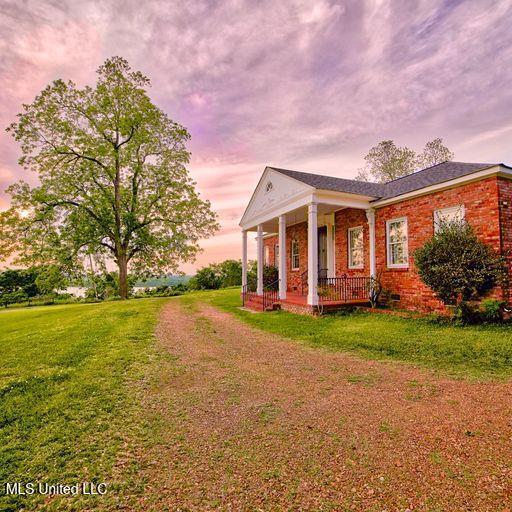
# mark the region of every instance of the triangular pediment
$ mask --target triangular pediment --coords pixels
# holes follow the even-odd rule
[[[254,219],[278,207],[285,202],[308,191],[314,190],[312,187],[286,175],[267,167],[262,175],[240,222],[241,226],[250,223],[251,219]]]

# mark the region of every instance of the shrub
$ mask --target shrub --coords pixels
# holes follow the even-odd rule
[[[453,320],[456,324],[457,323],[464,325],[473,325],[478,324],[482,322],[482,315],[479,309],[475,304],[465,301],[461,301],[455,310]]]
[[[489,322],[499,322],[503,321],[503,314],[505,305],[504,301],[492,299],[487,299],[482,302],[482,317],[484,321]]]
[[[442,223],[437,233],[422,247],[414,252],[414,256],[419,275],[425,284],[429,286],[445,304],[457,304],[463,301],[475,300],[494,287],[504,276],[503,259],[495,253],[491,247],[478,239],[471,226],[464,221],[454,221]]]

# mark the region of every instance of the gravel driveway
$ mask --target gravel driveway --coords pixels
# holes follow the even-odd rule
[[[434,373],[405,364],[367,361],[351,355],[314,348],[251,328],[229,314],[203,304],[191,305],[172,300],[163,310],[157,336],[164,350],[169,352],[180,369],[163,375],[147,394],[145,406],[161,415],[162,439],[143,456],[148,460],[146,499],[140,505],[147,510],[324,511],[508,511],[512,500],[512,403],[510,383],[480,383],[444,378]]]

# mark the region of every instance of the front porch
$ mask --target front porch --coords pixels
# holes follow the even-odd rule
[[[372,279],[375,274],[375,214],[370,205],[372,197],[349,193],[321,190],[271,169],[266,169],[242,219],[242,298],[244,305],[260,310],[271,310],[276,308],[302,310],[309,312],[325,311],[352,305],[368,305]],[[249,232],[256,232],[256,264],[257,270],[254,282],[248,283],[247,241]],[[266,274],[265,267],[274,267],[278,270],[271,281]],[[348,238],[354,239],[350,250]]]
[[[299,291],[288,291],[285,298],[280,298],[278,293],[279,285],[275,282],[264,286],[263,293],[258,295],[254,285],[249,284],[243,287],[242,294],[242,306],[259,311],[269,311],[281,309],[293,312],[311,314],[321,314],[325,312],[330,312],[353,306],[365,306],[370,304],[369,298],[371,291],[372,281],[370,277],[360,276],[354,277],[342,276],[333,278],[319,278],[317,288],[318,302],[315,306],[308,303],[307,286]]]

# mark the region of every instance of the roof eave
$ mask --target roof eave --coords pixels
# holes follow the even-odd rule
[[[450,179],[395,196],[387,197],[373,201],[371,206],[376,207],[384,206],[443,190],[483,179],[493,175],[502,175],[503,177],[512,178],[512,167],[506,165],[502,164],[495,164],[481,168],[465,175]],[[502,170],[508,170],[503,173]]]

